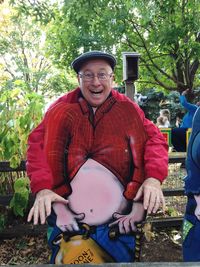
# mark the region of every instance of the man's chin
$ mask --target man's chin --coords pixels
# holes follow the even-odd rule
[[[97,108],[101,105],[102,105],[104,101],[94,101],[90,102],[91,107],[93,108]]]

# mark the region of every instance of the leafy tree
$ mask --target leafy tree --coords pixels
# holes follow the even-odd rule
[[[200,36],[199,32],[200,18],[200,2],[197,0],[166,0],[156,1],[138,0],[134,1],[108,0],[86,1],[87,0],[72,1],[66,0],[61,10],[58,9],[55,17],[55,21],[49,29],[49,41],[53,58],[56,63],[62,66],[69,65],[73,58],[83,51],[93,49],[103,49],[116,53],[119,63],[121,62],[121,51],[136,51],[141,54],[140,61],[140,88],[144,88],[144,86],[161,88],[170,91],[176,90],[180,92],[189,87],[191,90],[199,84],[199,74]],[[118,81],[121,80],[121,63],[117,71],[118,77]]]
[[[27,17],[31,17],[37,22],[39,22],[45,25],[54,18],[54,14],[53,5],[52,5],[48,2],[44,0],[10,0],[9,2],[11,6],[13,6],[19,13],[24,15]]]
[[[0,86],[0,161],[9,161],[12,168],[17,167],[21,161],[26,159],[27,142],[27,138],[30,132],[41,120],[44,111],[45,97],[48,96],[48,100],[54,94],[67,91],[75,81],[67,74],[65,70],[59,70],[55,68],[45,54],[44,46],[45,40],[45,28],[51,17],[48,4],[43,1],[17,1],[12,1],[12,8],[7,1],[0,1],[0,29],[1,33],[0,38],[0,76],[1,74]],[[29,183],[27,177],[20,177],[13,175],[11,181],[14,188],[14,194],[10,206],[13,210],[15,215],[23,216],[28,204],[29,194]],[[0,186],[4,193],[5,188],[4,184],[8,184],[9,176],[1,176]],[[0,215],[0,228],[5,226],[6,220],[5,214]]]
[[[0,7],[1,18],[0,23],[1,36],[0,37],[0,70],[2,77],[0,84],[0,160],[6,160],[11,161],[11,166],[16,167],[25,156],[27,137],[33,127],[37,125],[42,115],[44,103],[43,97],[35,93],[42,89],[42,83],[44,83],[44,78],[47,73],[48,64],[43,54],[39,54],[39,42],[41,36],[41,32],[36,26],[32,26],[30,19],[25,22],[25,18],[19,16],[15,9],[10,8],[6,1]]]
[[[57,93],[66,91],[73,81],[71,77],[65,76],[64,70],[58,71],[45,56],[44,47],[44,41],[45,37],[44,26],[41,26],[40,22],[33,22],[32,18],[19,12],[16,8],[11,8],[6,2],[0,5],[0,14],[1,12],[0,27],[1,32],[0,41],[0,75],[1,73],[0,87],[0,160],[7,160],[11,161],[12,166],[17,166],[21,160],[26,158],[25,153],[26,149],[27,137],[31,130],[38,124],[41,119],[45,104],[44,97],[48,95],[48,98]]]
[[[8,5],[0,6],[1,10],[2,18],[0,24],[1,35],[0,40],[0,55],[2,64],[4,67],[4,72],[8,74],[8,79],[12,81],[19,80],[23,80],[26,84],[27,88],[31,91],[37,92],[42,89],[42,84],[43,84],[48,73],[50,68],[50,63],[45,57],[43,48],[44,40],[44,35],[42,35],[42,31],[38,24],[34,23],[33,22],[30,17],[28,18],[20,14],[14,9],[10,8]]]
[[[55,92],[63,92],[64,85],[66,86],[65,91],[74,85],[74,81],[71,76],[63,70],[60,71],[53,66],[51,62],[47,57],[45,53],[45,43],[46,35],[45,31],[48,26],[43,23],[48,22],[53,15],[49,17],[45,21],[45,17],[48,14],[53,14],[52,8],[42,1],[22,1],[18,0],[13,2],[13,7],[9,6],[6,2],[0,6],[0,12],[2,15],[0,22],[1,37],[0,38],[0,68],[4,72],[3,75],[7,77],[10,81],[21,80],[25,82],[30,91],[33,91],[49,95]],[[65,78],[62,76],[66,75]]]

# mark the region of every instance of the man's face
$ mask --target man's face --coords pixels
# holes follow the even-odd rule
[[[110,65],[104,60],[99,59],[95,59],[89,61],[84,64],[79,72],[78,77],[78,79],[81,91],[84,97],[87,101],[92,107],[97,107],[101,105],[108,97],[111,91],[114,77],[112,73],[112,69]]]

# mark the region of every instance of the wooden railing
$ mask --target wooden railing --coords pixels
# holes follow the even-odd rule
[[[187,153],[185,152],[170,152],[169,155],[169,163],[185,163],[185,161]]]
[[[153,227],[159,228],[174,227],[180,227],[182,223],[182,217],[172,217],[164,218],[160,217],[162,218],[152,218],[151,222]],[[0,172],[25,172],[26,170],[26,165],[24,160],[23,162],[21,162],[20,166],[14,169],[9,166],[11,165],[7,162],[0,162]],[[179,196],[183,196],[184,194],[184,189],[182,188],[174,188],[172,189],[163,189],[163,192],[166,197]],[[185,162],[186,153],[172,153],[174,154],[169,154],[169,163]],[[35,227],[30,225],[25,226],[24,224],[23,227],[24,231],[27,231],[30,235],[34,235],[42,230],[44,226],[39,226]],[[8,195],[4,196],[0,195],[0,205],[7,206],[8,206],[12,197],[12,195]],[[13,233],[10,228],[9,231],[5,230],[4,233],[5,236],[14,237],[15,233],[19,233],[20,235],[20,230],[15,229],[14,228]],[[29,201],[29,207],[32,206],[32,205],[34,201],[34,197],[30,194]],[[10,234],[8,233],[10,230]],[[2,234],[1,232],[1,236],[2,238]]]
[[[11,168],[10,166],[10,162],[6,161],[1,161],[0,164],[0,173],[3,172],[15,172],[26,171],[26,161],[21,161],[20,165],[16,168]]]

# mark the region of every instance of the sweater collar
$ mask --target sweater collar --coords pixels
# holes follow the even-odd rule
[[[109,96],[103,104],[98,107],[95,113],[95,114],[100,113],[104,114],[105,113],[106,113],[111,109],[113,105],[116,101],[116,100],[112,94],[112,91]],[[89,104],[84,98],[81,94],[78,100],[79,103],[82,111],[84,113],[82,114],[90,113],[90,111],[92,108]]]

